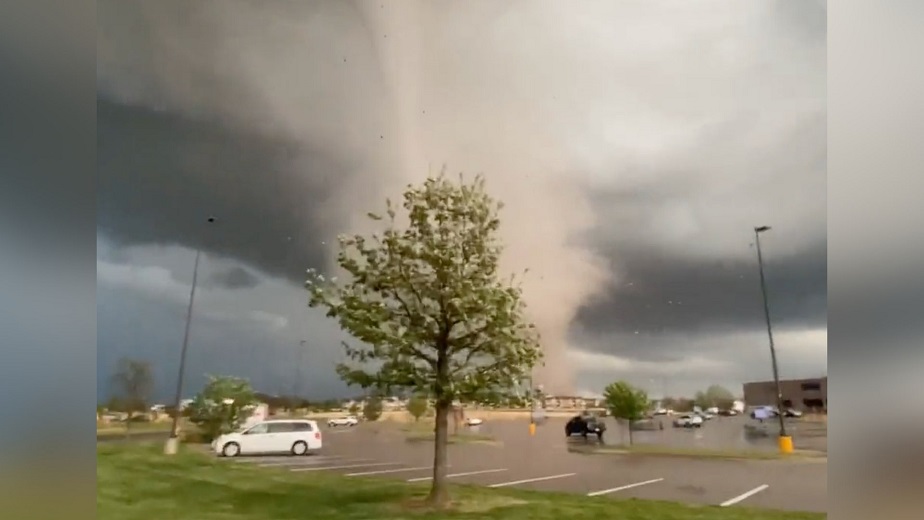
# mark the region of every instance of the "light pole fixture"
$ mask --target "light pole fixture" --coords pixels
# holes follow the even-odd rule
[[[529,424],[529,435],[534,436],[536,432],[536,424],[535,420],[536,410],[536,405],[533,375],[533,370],[531,367],[528,378],[529,382],[527,393],[529,401],[529,415],[530,419]]]
[[[190,294],[186,317],[183,341],[180,356],[174,403],[174,413],[170,433],[164,448],[164,453],[168,455],[172,455],[177,453],[179,444],[178,431],[182,395],[186,361],[188,349],[188,344],[197,280],[199,264],[201,253],[201,245],[196,251]],[[217,219],[210,215],[207,219],[207,224],[213,224]]]
[[[792,444],[792,439],[787,434],[785,426],[785,421],[783,407],[782,391],[779,376],[778,365],[773,336],[766,284],[763,266],[761,246],[760,245],[760,234],[770,230],[771,226],[760,226],[754,228],[755,238],[755,245],[757,252],[761,291],[765,318],[768,335],[774,381],[776,392],[776,401],[780,431],[779,434],[779,447],[781,452],[786,453],[791,453],[793,449]]]

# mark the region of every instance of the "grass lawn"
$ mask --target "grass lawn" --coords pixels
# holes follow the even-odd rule
[[[587,454],[618,454],[622,455],[629,454],[642,454],[686,457],[763,460],[810,459],[826,459],[826,453],[798,450],[789,455],[783,455],[775,451],[758,451],[716,450],[640,444],[628,446],[617,446],[597,448],[590,448],[586,450]],[[585,451],[580,449],[574,451]]]
[[[135,422],[130,425],[129,433],[140,433],[163,432],[168,432],[171,427],[171,422]],[[97,425],[97,436],[116,435],[124,435],[126,432],[126,423],[114,423],[116,424]],[[184,425],[183,428],[189,428]]]
[[[433,519],[556,520],[589,517],[634,520],[755,520],[820,519],[825,515],[704,506],[690,506],[673,503],[605,498],[589,498],[578,495],[452,486],[453,509],[445,512],[429,511],[421,505],[428,488],[424,485],[410,485],[398,480],[350,478],[316,472],[298,474],[278,468],[260,468],[249,464],[227,463],[187,448],[174,458],[162,455],[160,445],[97,445],[97,518],[104,520],[269,520],[324,519],[361,520]]]

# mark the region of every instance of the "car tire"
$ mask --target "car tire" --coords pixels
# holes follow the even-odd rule
[[[303,441],[297,441],[292,445],[291,451],[292,455],[297,456],[304,456],[308,455],[309,451],[308,445]]]
[[[225,444],[222,448],[221,452],[222,456],[232,458],[238,456],[240,453],[240,445],[234,442],[230,442]]]

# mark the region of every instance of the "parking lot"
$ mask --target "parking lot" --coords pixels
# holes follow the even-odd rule
[[[579,438],[566,439],[563,433],[564,419],[553,419],[538,428],[535,436],[529,436],[526,424],[502,421],[484,424],[481,429],[499,442],[491,444],[461,443],[449,446],[449,479],[454,482],[500,488],[506,487],[582,494],[592,498],[610,497],[667,500],[733,507],[737,505],[778,509],[823,512],[827,510],[827,460],[729,460],[648,455],[588,454],[574,449],[587,441]],[[408,442],[405,433],[393,424],[362,425],[348,429],[324,429],[324,448],[321,453],[306,457],[257,457],[239,458],[227,462],[253,464],[299,472],[334,472],[353,478],[377,478],[400,479],[410,483],[426,483],[432,475],[433,446],[431,442]],[[617,438],[616,425],[611,425],[610,438]],[[691,432],[672,432],[668,435],[695,435]],[[710,425],[698,434],[705,435]]]

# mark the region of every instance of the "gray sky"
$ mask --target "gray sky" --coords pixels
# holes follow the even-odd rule
[[[401,2],[196,2],[104,2],[98,5],[97,285],[99,394],[118,356],[149,358],[158,369],[160,395],[168,395],[177,360],[195,248],[205,249],[191,345],[191,383],[199,385],[205,372],[249,375],[260,389],[328,396],[346,392],[332,371],[345,337],[321,314],[307,309],[301,283],[306,267],[327,268],[332,239],[338,232],[364,230],[361,217],[444,163],[452,170],[486,174],[489,189],[504,201],[505,270],[530,269],[526,298],[547,347],[550,365],[541,375],[550,387],[593,393],[615,379],[628,379],[654,392],[689,393],[716,382],[740,392],[740,382],[770,377],[752,227],[766,224],[774,227],[762,240],[783,377],[815,376],[827,372],[826,33],[824,2],[585,2],[580,12],[562,2]],[[203,219],[212,213],[221,221],[207,229]]]

